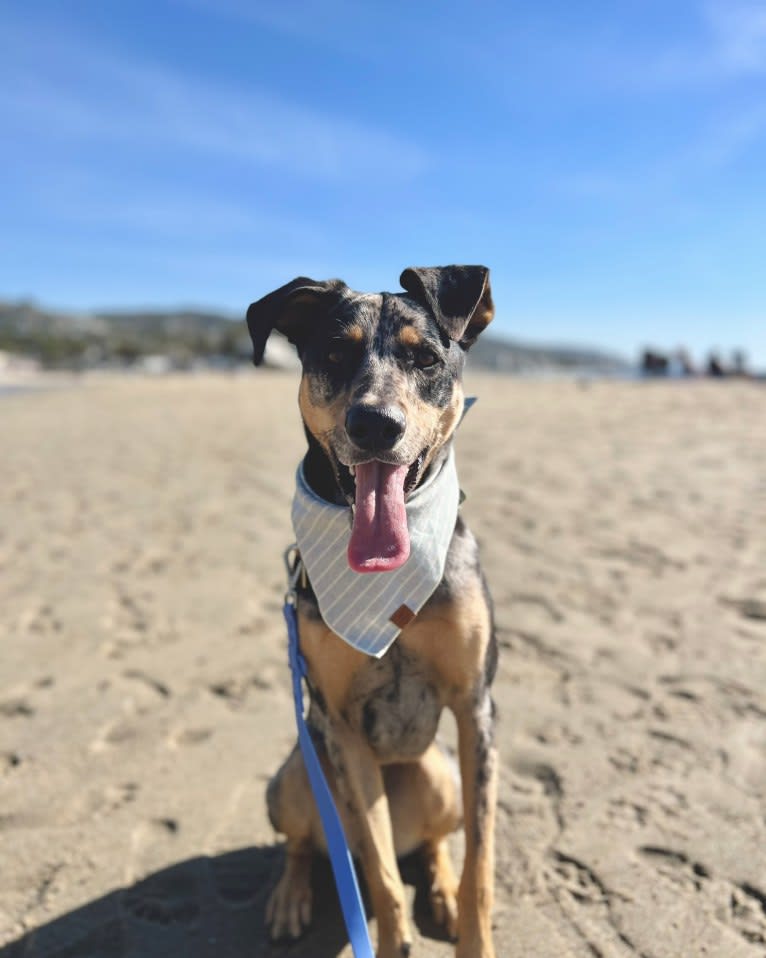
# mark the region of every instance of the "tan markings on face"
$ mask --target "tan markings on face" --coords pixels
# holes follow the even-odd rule
[[[453,392],[450,403],[440,411],[438,427],[438,434],[442,443],[446,441],[452,434],[460,420],[464,407],[464,396],[462,386],[457,382],[453,388]]]
[[[364,330],[358,325],[354,324],[345,329],[344,334],[345,338],[356,344],[361,344],[364,339]]]
[[[299,406],[301,414],[308,430],[319,442],[325,450],[330,450],[332,436],[342,427],[345,418],[347,403],[347,398],[345,394],[341,394],[330,403],[326,405],[318,403],[312,397],[311,385],[308,376],[304,375],[301,380],[299,392]]]
[[[423,340],[421,336],[413,326],[405,325],[401,330],[398,337],[401,344],[411,348],[415,348],[421,345]]]
[[[459,383],[454,383],[451,400],[448,405],[442,408],[435,407],[418,399],[416,395],[410,395],[406,410],[408,423],[408,434],[411,430],[411,440],[413,447],[417,447],[417,453],[424,448],[429,448],[424,467],[429,465],[438,451],[449,439],[460,420],[464,405],[463,389]]]

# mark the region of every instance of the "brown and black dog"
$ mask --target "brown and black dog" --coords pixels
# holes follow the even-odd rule
[[[444,577],[428,601],[381,659],[370,658],[344,642],[324,624],[309,580],[297,589],[300,640],[309,675],[310,706],[308,718],[353,854],[361,860],[378,926],[378,958],[402,958],[410,953],[411,934],[397,857],[422,847],[434,916],[456,942],[457,958],[492,958],[493,841],[497,762],[493,739],[494,706],[489,692],[498,659],[490,597],[480,568],[476,541],[458,516],[447,556]],[[382,569],[407,559],[407,528],[382,529],[416,487],[446,458],[464,406],[462,375],[465,353],[494,316],[487,269],[478,265],[405,269],[400,280],[404,293],[362,294],[337,280],[322,282],[300,277],[251,305],[246,316],[258,365],[271,330],[278,329],[296,346],[303,366],[298,399],[308,443],[303,472],[314,493],[331,503],[354,505],[360,475],[365,468],[395,501],[377,515],[375,536],[358,535],[362,554],[348,560],[358,571]],[[296,746],[269,784],[267,798],[270,820],[287,838],[285,869],[268,902],[267,917],[273,937],[298,936],[311,918],[310,868],[313,851],[327,847],[300,751]],[[453,711],[458,729],[461,789],[457,788],[453,766],[434,738],[443,707]],[[458,884],[445,839],[463,820],[465,828],[465,862]]]

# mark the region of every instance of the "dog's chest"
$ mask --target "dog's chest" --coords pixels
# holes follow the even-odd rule
[[[441,697],[427,670],[415,654],[395,643],[381,659],[370,659],[353,679],[347,699],[346,712],[348,721],[367,740],[381,762],[411,759],[423,753],[435,736],[442,707]]]

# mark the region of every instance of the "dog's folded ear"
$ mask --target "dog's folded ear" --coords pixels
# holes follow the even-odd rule
[[[404,270],[400,278],[400,284],[415,301],[426,307],[451,340],[459,343],[462,348],[468,349],[493,318],[494,312],[489,280],[489,271],[485,266],[452,265],[443,267],[411,267]]]
[[[284,334],[300,353],[306,338],[310,333],[320,310],[326,310],[340,295],[340,291],[346,288],[341,280],[316,281],[306,277],[298,277],[249,306],[247,313],[247,324],[253,344],[253,361],[256,366],[261,365],[268,336],[275,329]]]

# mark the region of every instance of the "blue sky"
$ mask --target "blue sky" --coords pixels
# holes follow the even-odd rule
[[[5,2],[0,13],[0,121],[2,132],[0,298],[29,297],[58,308],[197,305],[241,313],[250,301],[299,274],[341,278],[357,289],[397,289],[403,266],[478,261],[492,268],[498,332],[534,340],[602,345],[631,356],[645,343],[668,349],[685,343],[699,359],[710,348],[745,347],[756,365],[766,366],[766,0],[587,2],[349,2],[345,0],[176,0],[172,2]]]

